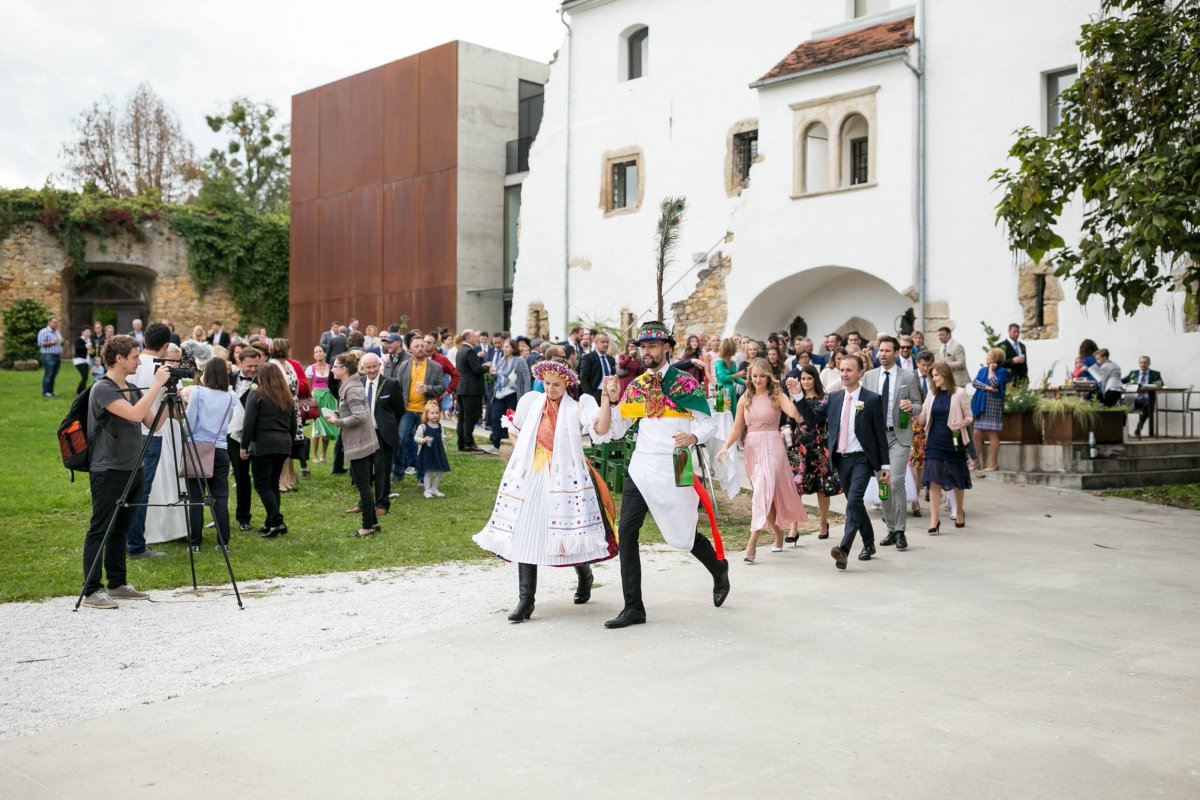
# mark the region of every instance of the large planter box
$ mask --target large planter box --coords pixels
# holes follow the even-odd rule
[[[1007,412],[1003,414],[1003,427],[1000,433],[1000,440],[1004,442],[1015,442],[1023,444],[1039,444],[1043,442],[1042,433],[1036,425],[1032,411],[1025,412]]]
[[[1076,417],[1072,416],[1047,418],[1043,432],[1043,441],[1047,444],[1075,444],[1088,442],[1088,430],[1081,425]],[[1126,415],[1112,412],[1099,413],[1095,431],[1097,444],[1123,443]]]

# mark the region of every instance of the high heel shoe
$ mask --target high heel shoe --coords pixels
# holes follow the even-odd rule
[[[961,523],[954,519],[954,524],[956,528],[964,528],[966,523],[965,522],[965,510],[962,515],[963,516],[963,520]]]
[[[787,543],[793,543],[793,544],[797,542],[799,537],[798,536],[785,536],[784,540],[786,544]]]
[[[821,527],[819,532],[818,539],[829,539],[829,529],[828,525],[826,525]]]
[[[931,535],[939,535],[940,531],[940,519],[933,527],[929,528],[927,532]]]

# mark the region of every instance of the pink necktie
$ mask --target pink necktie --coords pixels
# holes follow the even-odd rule
[[[838,452],[844,454],[848,445],[848,440],[849,428],[851,424],[851,414],[852,396],[847,392],[844,399],[842,420],[838,443]]]

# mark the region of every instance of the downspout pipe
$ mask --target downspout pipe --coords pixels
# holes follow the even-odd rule
[[[927,277],[927,260],[926,171],[926,67],[925,0],[918,0],[915,23],[918,53],[915,67],[907,57],[904,61],[917,78],[917,188],[916,192],[917,216],[916,224],[917,246],[917,266],[918,315],[917,328],[924,334],[926,323]]]
[[[570,310],[570,276],[571,230],[570,225],[571,203],[571,114],[572,96],[573,32],[565,17],[565,7],[560,7],[560,20],[567,30],[567,46],[568,51],[566,89],[566,124],[565,143],[566,157],[564,175],[565,186],[564,203],[563,305],[563,339],[566,338],[571,321]]]

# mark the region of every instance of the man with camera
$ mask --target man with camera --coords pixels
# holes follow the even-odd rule
[[[128,497],[142,495],[142,472],[137,460],[140,440],[139,428],[154,424],[157,399],[170,376],[170,370],[165,364],[153,371],[145,394],[129,380],[140,368],[135,339],[119,334],[106,342],[102,355],[106,376],[94,384],[89,397],[88,429],[91,433],[89,481],[92,501],[91,521],[85,537],[83,559],[85,573],[84,606],[101,609],[117,609],[116,599],[143,600],[149,597],[128,584],[126,574],[125,538],[138,512],[144,512],[144,506],[126,506],[122,493],[128,486]],[[93,569],[110,524],[113,530],[105,546],[103,571],[107,578],[108,592],[104,592],[100,568]]]
[[[142,464],[143,474],[141,496],[136,499],[142,503],[135,508],[133,520],[127,531],[127,548],[129,557],[136,559],[166,556],[165,552],[148,547],[145,538],[145,526],[148,502],[161,455],[164,427],[152,433],[144,424],[142,430],[143,443],[148,436],[150,440]],[[137,366],[130,383],[144,392],[149,392],[159,369],[156,363],[164,357],[170,344],[170,328],[162,323],[152,323],[143,333],[143,351],[138,357]],[[151,420],[164,399],[161,386],[153,398]]]
[[[242,532],[251,530],[251,514],[252,480],[250,470],[250,461],[236,456],[243,450],[241,443],[246,404],[250,392],[255,386],[259,368],[263,361],[263,355],[257,348],[248,346],[240,350],[238,366],[231,375],[231,385],[238,399],[238,405],[233,408],[228,427],[227,441],[228,451],[231,455],[230,462],[235,481],[236,495],[235,518]]]

